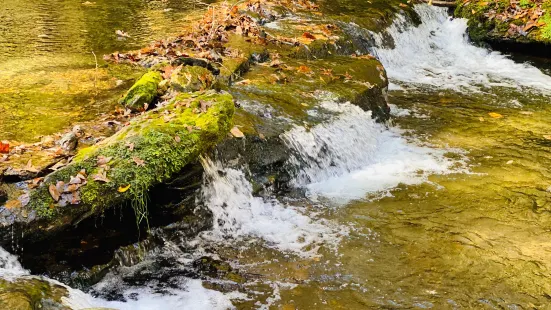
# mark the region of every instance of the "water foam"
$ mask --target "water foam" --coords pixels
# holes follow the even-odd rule
[[[290,252],[303,256],[315,256],[320,244],[328,245],[338,243],[339,234],[343,234],[347,231],[337,228],[327,221],[313,219],[314,213],[306,214],[306,211],[291,205],[285,205],[275,199],[254,197],[252,185],[247,179],[243,171],[230,168],[225,168],[219,163],[215,163],[207,159],[204,163],[207,180],[203,189],[205,201],[213,213],[215,226],[213,230],[206,233],[202,236],[213,241],[230,239],[239,240],[244,240],[250,237],[262,239],[267,246],[281,251]]]
[[[121,310],[156,310],[179,309],[210,310],[218,310],[235,309],[231,301],[232,298],[241,298],[243,294],[237,293],[223,293],[218,291],[207,289],[202,286],[202,281],[197,279],[182,278],[178,288],[168,288],[164,289],[162,294],[156,292],[146,287],[125,289],[124,294],[126,302],[116,301],[108,301],[97,299],[93,300],[95,304],[103,307],[114,308]],[[100,289],[108,283],[112,284],[108,278],[98,285]],[[121,286],[123,284],[114,284]]]
[[[335,113],[333,119],[318,125],[308,130],[303,127],[296,127],[283,135],[285,141],[297,154],[292,160],[294,165],[300,168],[294,182],[297,187],[306,187],[312,199],[320,195],[344,204],[352,199],[364,198],[367,193],[380,192],[394,187],[401,183],[408,184],[416,184],[427,181],[428,176],[432,174],[444,174],[466,171],[464,165],[458,166],[458,162],[445,157],[445,153],[453,150],[437,149],[409,142],[403,137],[400,129],[387,127],[372,120],[370,113],[350,104],[339,104],[327,100],[320,106]]]
[[[517,88],[521,89],[527,87],[549,92],[551,91],[551,78],[529,64],[516,63],[503,54],[474,46],[470,43],[466,32],[467,28],[467,19],[452,19],[448,16],[446,8],[441,8],[419,3],[414,7],[423,22],[416,28],[403,16],[397,16],[396,20],[387,31],[392,37],[396,48],[385,48],[385,37],[380,34],[372,34],[376,42],[373,52],[386,67],[390,79],[401,84],[423,84],[445,89],[462,90],[478,90],[485,86],[497,86]]]

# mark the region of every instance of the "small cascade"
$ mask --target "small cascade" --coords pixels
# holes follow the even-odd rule
[[[388,128],[384,125],[375,122],[371,117],[371,113],[350,104],[339,104],[333,101],[325,101],[320,106],[333,114],[333,119],[309,129],[302,127],[296,127],[283,135],[283,139],[295,153],[291,164],[299,170],[294,182],[296,187],[305,187],[312,198],[319,195],[344,203],[352,199],[363,198],[367,193],[380,192],[394,187],[400,183],[415,184],[426,181],[429,174],[445,174],[455,172],[463,172],[467,170],[464,165],[460,165],[444,156],[449,150],[436,149],[411,143],[401,136],[401,131],[396,128]]]
[[[446,8],[436,7],[423,4],[414,7],[422,22],[417,28],[404,16],[397,16],[394,24],[389,27],[385,34],[371,34],[375,42],[375,46],[372,51],[385,67],[392,82],[408,86],[421,85],[443,89],[478,91],[484,88],[495,87],[504,87],[520,89],[527,88],[535,89],[546,92],[551,92],[551,77],[546,75],[536,68],[528,64],[515,62],[501,53],[474,46],[470,44],[467,32],[467,19],[454,19],[449,16]],[[392,36],[394,48],[389,48],[385,43],[388,35]]]
[[[214,242],[227,240],[238,241],[246,239],[258,239],[263,240],[266,246],[282,251],[289,252],[303,256],[311,256],[315,255],[320,244],[327,246],[338,243],[339,235],[345,233],[347,229],[340,229],[325,221],[315,219],[308,215],[306,211],[291,205],[285,205],[274,198],[253,197],[253,187],[243,171],[225,167],[206,158],[203,162],[206,174],[206,181],[203,189],[204,195],[204,201],[213,213],[214,223],[214,229],[204,234],[204,238]]]

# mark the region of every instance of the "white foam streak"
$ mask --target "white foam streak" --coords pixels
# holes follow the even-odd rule
[[[303,186],[307,188],[311,197],[315,198],[320,195],[343,204],[352,199],[364,198],[367,193],[383,191],[401,184],[416,184],[425,182],[430,174],[443,174],[460,171],[453,168],[456,163],[443,155],[450,150],[435,149],[414,144],[409,142],[401,136],[400,130],[389,128],[375,122],[370,114],[351,104],[339,104],[327,101],[322,106],[337,113],[331,121],[316,126],[308,130],[302,127],[297,127],[282,136],[287,144],[298,153],[293,163],[301,169],[295,181],[295,186]]]
[[[185,289],[170,289],[168,293],[158,294],[150,291],[146,288],[132,289],[127,290],[123,293],[126,297],[133,296],[137,296],[137,298],[129,299],[125,302],[111,301],[100,301],[100,306],[122,310],[159,310],[182,309],[205,310],[218,310],[235,309],[230,298],[239,298],[243,296],[238,293],[229,293],[225,294],[217,291],[204,288],[201,281],[196,279],[186,279]],[[95,300],[97,305],[99,300]]]
[[[214,229],[203,236],[214,241],[229,239],[244,240],[251,237],[263,240],[268,247],[305,256],[315,255],[318,247],[316,245],[322,243],[329,244],[337,241],[338,237],[336,232],[330,229],[331,224],[318,222],[303,213],[296,207],[285,205],[274,199],[266,199],[259,197],[254,197],[252,186],[242,171],[224,167],[207,159],[204,163],[209,182],[203,188],[206,202],[213,213],[214,219]]]
[[[527,87],[545,91],[551,91],[551,77],[544,74],[538,69],[528,64],[516,63],[502,54],[474,46],[470,44],[466,32],[468,22],[464,19],[451,19],[448,15],[446,9],[421,4],[414,7],[423,22],[416,28],[403,16],[398,16],[395,23],[387,30],[394,40],[395,48],[384,48],[384,35],[373,34],[377,47],[373,51],[384,65],[391,80],[415,84],[423,84],[447,89],[462,90],[477,90],[484,86],[501,86],[519,88]]]

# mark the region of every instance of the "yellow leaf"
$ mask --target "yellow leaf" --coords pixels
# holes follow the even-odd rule
[[[126,186],[125,187],[121,186],[118,188],[118,192],[123,193],[127,191],[131,186],[130,184]]]
[[[489,116],[493,118],[503,118],[503,115],[499,114],[500,113],[491,112],[487,114],[489,115]]]

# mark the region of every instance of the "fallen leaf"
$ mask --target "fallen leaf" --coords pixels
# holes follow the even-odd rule
[[[304,32],[302,36],[304,38],[312,40],[316,40],[316,37],[310,33],[308,32]]]
[[[135,162],[138,167],[145,167],[145,161],[140,159],[141,158],[135,157],[132,158],[134,162]]]
[[[101,182],[108,183],[110,182],[110,179],[108,179],[105,171],[101,172],[103,173],[98,173],[91,176],[93,180]]]
[[[8,209],[20,208],[21,206],[21,202],[18,200],[10,200],[6,202],[4,206]]]
[[[60,194],[57,188],[54,184],[51,184],[49,187],[49,192],[52,197],[56,202],[59,201],[60,197]]]
[[[129,185],[122,187],[124,186],[120,186],[118,189],[118,192],[123,193],[129,190],[131,186],[129,183]]]
[[[175,136],[174,139],[176,143],[180,143],[181,142],[181,138],[179,136]]]
[[[544,135],[543,137],[547,140],[551,140],[551,135]]]
[[[127,142],[126,145],[131,152],[133,151],[135,146],[134,143]]]
[[[55,171],[61,168],[62,167],[64,167],[67,163],[64,161],[61,161],[57,162],[57,163],[48,169]]]
[[[510,165],[514,163],[514,161],[512,160],[510,160],[505,164]]]
[[[32,159],[28,159],[30,160],[28,161],[26,167],[25,165],[24,170],[30,172],[34,173],[38,173],[40,171],[37,168],[32,165]]]
[[[100,166],[105,165],[111,161],[112,159],[112,157],[108,157],[102,156],[101,155],[97,157],[97,165]]]
[[[242,138],[246,136],[241,132],[237,126],[234,127],[230,130],[232,131],[230,131],[233,136],[237,138]]]
[[[0,141],[0,153],[4,153],[5,154],[9,153],[9,143],[6,141]]]
[[[489,116],[493,118],[500,119],[498,118],[503,118],[503,115],[499,114],[500,113],[491,112],[487,114],[489,115]]]
[[[302,66],[299,66],[297,70],[299,71],[297,72],[304,73],[310,73],[312,70],[308,67],[304,65],[300,65]]]

